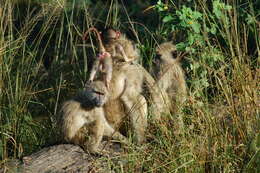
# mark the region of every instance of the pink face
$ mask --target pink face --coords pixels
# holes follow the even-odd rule
[[[118,39],[120,37],[121,33],[120,31],[115,31],[116,35],[116,39]]]

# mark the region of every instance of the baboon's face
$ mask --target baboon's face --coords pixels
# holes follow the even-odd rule
[[[103,106],[106,102],[108,98],[108,92],[106,87],[104,83],[105,82],[99,81],[95,81],[89,84],[86,84],[85,88],[85,92],[88,98],[88,103],[92,104],[91,105],[99,107]]]
[[[162,55],[158,52],[157,51],[154,59],[154,62],[155,66],[159,66],[162,62]]]
[[[156,66],[158,66],[164,63],[167,63],[171,61],[176,59],[177,57],[176,47],[170,42],[165,42],[167,43],[163,43],[159,45],[156,49],[156,54],[154,62],[155,62]]]
[[[117,40],[120,36],[122,34],[120,32],[113,29],[107,29],[103,31],[102,34],[102,38],[103,38],[105,42]]]

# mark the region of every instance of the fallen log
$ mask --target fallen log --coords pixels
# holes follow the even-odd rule
[[[12,162],[12,164],[6,164],[4,168],[0,169],[0,172],[10,172],[33,173],[103,173],[114,172],[113,170],[117,169],[122,166],[123,162],[121,157],[123,153],[122,152],[120,146],[118,147],[119,144],[115,144],[109,145],[103,143],[103,147],[104,147],[107,153],[101,156],[101,155],[97,156],[92,154],[86,153],[83,149],[78,146],[73,145],[69,144],[62,144],[44,148],[37,152],[25,157],[23,157],[22,162],[19,163],[17,160]]]

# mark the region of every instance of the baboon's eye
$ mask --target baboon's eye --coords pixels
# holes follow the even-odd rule
[[[161,55],[160,54],[156,54],[155,56],[155,60],[161,60]]]
[[[175,59],[176,59],[178,55],[177,56],[177,51],[171,51],[172,58]]]
[[[99,95],[105,95],[105,93],[98,91],[94,90],[93,92]]]

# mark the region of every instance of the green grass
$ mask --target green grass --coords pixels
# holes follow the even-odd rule
[[[260,168],[260,135],[259,92],[260,30],[259,19],[260,11],[258,2],[230,0],[231,11],[224,8],[230,8],[225,4],[212,10],[212,4],[199,0],[190,2],[180,2],[168,1],[168,4],[161,3],[151,10],[144,14],[133,4],[124,9],[117,0],[106,4],[107,8],[101,8],[104,3],[98,1],[94,4],[89,1],[75,1],[55,3],[42,1],[37,2],[25,1],[0,2],[0,129],[0,156],[2,165],[11,158],[20,158],[38,150],[45,146],[51,145],[56,142],[55,117],[61,103],[72,95],[81,87],[88,76],[88,65],[92,55],[95,50],[89,42],[83,47],[82,34],[89,26],[96,26],[100,28],[109,25],[131,33],[131,38],[139,43],[142,55],[141,63],[150,71],[154,53],[154,46],[170,37],[181,47],[189,51],[183,62],[189,88],[189,97],[181,112],[174,115],[165,115],[160,122],[149,121],[148,138],[149,142],[142,147],[129,148],[126,158],[129,164],[123,168],[118,168],[117,172],[134,172],[142,170],[144,172],[258,172]],[[47,58],[52,62],[47,71],[42,67]],[[165,16],[173,15],[171,20],[166,21]],[[187,12],[187,7],[191,7],[191,11]],[[193,12],[201,12],[200,16]],[[136,35],[129,31],[134,30]],[[158,9],[162,6],[167,8]],[[196,23],[200,25],[191,26]]]

